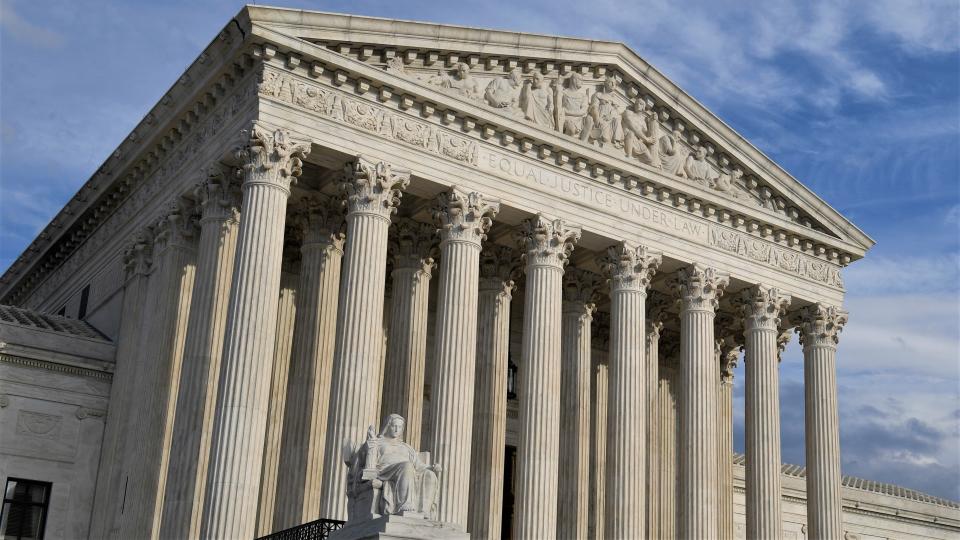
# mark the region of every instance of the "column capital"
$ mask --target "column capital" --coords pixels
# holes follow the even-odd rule
[[[597,274],[578,268],[570,267],[565,270],[563,280],[563,311],[570,309],[585,309],[591,313],[595,310],[595,304],[603,284],[603,279]]]
[[[179,247],[184,248],[189,247],[191,242],[197,231],[198,222],[195,205],[191,202],[178,197],[174,200],[169,202],[165,210],[155,223],[154,228],[155,235],[154,244],[155,253],[159,253],[170,247]]]
[[[200,220],[201,224],[209,220],[238,223],[241,197],[236,175],[240,172],[219,163],[215,163],[205,167],[201,170],[200,181],[194,189],[194,195],[200,211]]]
[[[839,340],[839,334],[848,320],[848,312],[836,306],[819,303],[800,309],[797,330],[800,336],[800,343],[805,347],[826,347],[835,348]]]
[[[492,224],[492,220],[499,211],[500,201],[493,199],[487,199],[480,193],[466,191],[456,185],[437,197],[433,213],[434,218],[439,226],[442,243],[453,241],[470,243],[480,246]]]
[[[704,311],[714,312],[717,308],[724,289],[729,283],[729,274],[703,265],[695,263],[679,270],[671,283],[671,287],[680,299],[683,310]]]
[[[793,328],[787,328],[779,328],[780,332],[777,338],[777,356],[778,362],[782,360],[782,354],[792,338]]]
[[[601,258],[600,263],[604,273],[610,279],[611,287],[611,292],[628,291],[645,292],[662,261],[662,255],[649,249],[645,246],[624,241],[616,245],[607,248],[606,255]]]
[[[664,325],[664,321],[669,314],[668,311],[672,303],[662,293],[650,292],[646,302],[647,313],[646,320],[646,333],[648,347],[653,339],[659,340],[662,329]]]
[[[734,370],[738,363],[740,347],[735,340],[729,337],[715,339],[715,353],[718,359],[720,370],[720,378],[722,383],[732,385],[734,378]]]
[[[777,287],[770,287],[762,284],[758,284],[741,291],[739,295],[733,299],[733,304],[743,318],[743,325],[746,332],[757,330],[777,331],[781,323],[781,319],[784,315],[791,301],[791,297],[783,293]]]
[[[561,218],[552,218],[539,213],[537,216],[523,221],[517,234],[519,246],[523,253],[523,257],[528,267],[535,266],[550,266],[562,269],[566,264],[575,244],[579,241],[581,234],[580,227],[569,224]]]
[[[301,250],[313,245],[332,248],[342,252],[344,247],[345,237],[344,205],[342,199],[318,193],[312,193],[300,200],[299,209],[292,215],[292,225],[297,228],[301,238]]]
[[[143,228],[136,233],[134,237],[124,249],[123,256],[123,264],[127,280],[139,275],[143,275],[148,274],[152,263],[153,243],[153,238],[152,233],[149,228]]]
[[[487,244],[482,249],[479,260],[480,269],[479,278],[479,290],[503,290],[508,295],[515,289],[515,282],[520,271],[516,250],[505,246],[493,244]]]
[[[291,185],[301,173],[302,160],[311,150],[310,143],[294,137],[288,130],[278,128],[273,130],[255,122],[250,129],[241,131],[241,143],[234,149],[234,156],[241,165],[244,172],[244,186],[255,184],[263,184],[278,188],[288,193]]]
[[[593,316],[594,323],[591,328],[591,340],[592,348],[606,352],[609,351],[610,339],[610,313],[598,310]],[[604,360],[600,363],[607,364],[606,354],[604,355]]]
[[[395,213],[404,189],[409,185],[410,170],[396,167],[384,161],[374,162],[363,156],[358,156],[355,160],[344,165],[344,176],[339,185],[340,189],[346,196],[348,214],[361,213],[372,214],[387,219]]]
[[[388,244],[388,255],[395,269],[413,269],[429,275],[434,266],[437,255],[437,247],[435,242],[436,228],[428,223],[419,222],[409,218],[400,218],[391,223]]]

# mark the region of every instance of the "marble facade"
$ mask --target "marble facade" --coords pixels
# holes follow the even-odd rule
[[[407,440],[444,466],[436,517],[475,538],[788,538],[798,511],[805,516],[805,538],[841,538],[850,531],[840,473],[836,372],[838,338],[846,320],[842,268],[865,255],[874,241],[621,44],[248,6],[215,39],[0,282],[1,302],[54,312],[91,281],[111,291],[104,331],[117,345],[108,419],[91,501],[89,538],[252,538],[320,518],[344,520],[348,513],[345,441],[353,449],[392,412],[405,417]],[[794,332],[803,344],[806,393],[807,468],[802,508],[790,498],[780,465],[778,355]],[[741,347],[746,365],[746,466],[733,461],[730,365]]]

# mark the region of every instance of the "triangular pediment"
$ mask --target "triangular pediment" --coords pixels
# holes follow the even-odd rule
[[[692,197],[740,211],[748,217],[756,216],[767,223],[789,223],[807,238],[821,239],[856,260],[874,243],[865,234],[624,45],[616,43],[333,14],[247,6],[252,31],[274,42],[289,38],[319,46],[343,59],[345,69],[354,73],[357,63],[374,68],[375,78],[362,74],[374,86],[400,79],[443,97],[432,99],[438,109],[471,113],[479,109],[478,123],[486,116],[511,127],[516,137],[534,141],[559,140],[575,154],[608,156],[619,163],[626,161],[641,172],[636,179],[684,187]]]

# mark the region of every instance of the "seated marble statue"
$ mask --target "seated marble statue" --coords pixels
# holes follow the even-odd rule
[[[427,519],[435,519],[439,483],[438,476],[442,469],[440,464],[429,465],[429,453],[419,453],[402,440],[405,419],[397,414],[391,414],[387,418],[378,437],[372,425],[368,430],[366,441],[356,451],[348,441],[344,446],[344,458],[348,468],[347,487],[349,521],[372,518],[388,515],[421,515]]]

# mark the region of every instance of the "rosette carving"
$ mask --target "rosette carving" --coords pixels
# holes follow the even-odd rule
[[[610,281],[612,291],[636,291],[645,292],[662,261],[662,255],[642,245],[634,245],[628,242],[623,242],[617,245],[607,248],[606,255],[600,259],[601,268]]]
[[[806,307],[800,310],[797,331],[800,336],[800,342],[804,347],[811,346],[834,347],[838,344],[840,332],[848,321],[848,312],[835,306],[818,303]]]
[[[395,167],[386,162],[372,162],[359,155],[356,160],[345,165],[344,170],[344,177],[340,184],[340,188],[346,197],[348,213],[371,213],[387,218],[395,212],[402,196],[402,192],[409,184],[410,170]]]
[[[265,184],[277,187],[288,191],[292,182],[301,174],[302,161],[311,150],[310,142],[297,141],[288,130],[278,129],[271,132],[255,122],[250,130],[241,131],[241,138],[245,141],[234,150],[234,155],[241,165],[244,172],[244,184]]]
[[[791,300],[790,296],[783,293],[777,288],[759,284],[742,291],[738,297],[734,299],[733,304],[738,310],[743,318],[744,331],[759,330],[768,330],[775,331],[780,327],[781,321]]]
[[[240,192],[239,187],[232,172],[229,168],[219,164],[213,164],[204,168],[201,173],[201,181],[194,190],[194,194],[201,212],[200,223],[208,220],[229,221],[235,222],[239,220],[240,198]]]
[[[486,234],[492,225],[492,220],[499,211],[500,203],[496,200],[489,200],[479,193],[475,192],[468,192],[458,187],[453,187],[448,191],[441,194],[437,197],[433,215],[440,228],[441,242],[455,241],[470,242],[479,246],[482,241],[486,239]]]
[[[434,266],[437,253],[437,247],[435,242],[436,228],[432,225],[407,218],[401,218],[391,223],[388,247],[388,253],[393,265],[394,269],[415,269],[428,274]]]
[[[678,296],[682,304],[682,310],[693,310],[716,311],[724,289],[729,284],[729,277],[727,273],[695,263],[678,271],[676,276],[671,283],[671,287]]]
[[[581,232],[579,227],[567,224],[565,220],[559,218],[553,219],[538,213],[538,216],[523,221],[518,232],[518,244],[523,253],[523,260],[530,266],[553,266],[562,269],[566,264],[575,244],[580,240]]]

